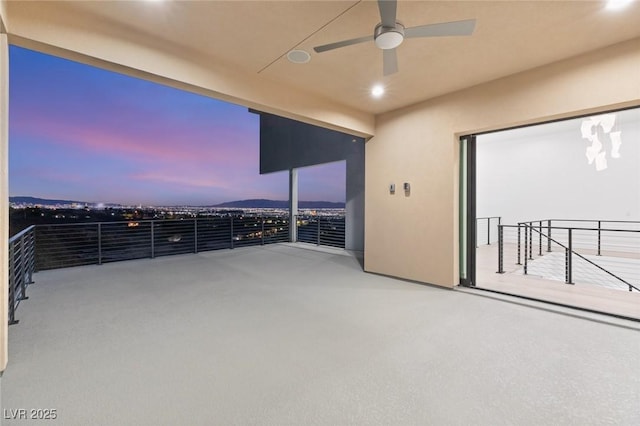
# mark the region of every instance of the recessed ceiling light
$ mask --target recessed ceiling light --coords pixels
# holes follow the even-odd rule
[[[373,86],[372,90],[371,91],[371,95],[376,98],[379,98],[384,94],[385,90],[383,86],[378,84],[378,85]]]
[[[607,3],[607,9],[612,10],[619,10],[625,7],[634,1],[635,0],[608,0]]]
[[[291,50],[291,51],[287,53],[287,57],[290,62],[298,64],[306,63],[310,61],[311,57],[309,53],[303,50]]]

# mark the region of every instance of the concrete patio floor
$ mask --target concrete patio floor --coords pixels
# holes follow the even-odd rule
[[[9,328],[9,364],[1,380],[3,424],[118,425],[499,425],[640,424],[640,323],[532,305],[513,299],[497,300],[478,291],[452,291],[361,272],[359,260],[345,252],[312,250],[281,244],[39,272],[17,312],[20,323]],[[10,420],[12,410],[21,409],[56,409],[57,420]]]

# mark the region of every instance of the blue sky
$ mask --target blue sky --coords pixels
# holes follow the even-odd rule
[[[12,46],[10,50],[10,116],[9,127],[10,145],[9,168],[11,195],[99,202],[152,205],[204,205],[249,198],[288,199],[288,173],[259,175],[259,117],[243,107],[51,56]],[[345,163],[340,162],[300,170],[300,200],[345,201]]]

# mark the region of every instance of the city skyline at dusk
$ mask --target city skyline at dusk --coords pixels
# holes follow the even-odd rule
[[[55,57],[12,46],[10,50],[10,81],[9,160],[10,195],[109,203],[155,205],[211,205],[234,200],[260,198],[283,200],[288,199],[288,172],[259,175],[259,117],[243,107]],[[299,173],[299,200],[345,202],[345,163],[339,162],[302,169]]]

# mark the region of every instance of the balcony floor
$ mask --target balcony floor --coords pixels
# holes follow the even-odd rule
[[[30,299],[22,303],[16,314],[21,323],[9,328],[9,364],[1,380],[4,419],[10,409],[29,408],[57,409],[58,420],[33,424],[90,425],[281,425],[568,424],[640,424],[640,363],[640,323],[595,316],[581,317],[572,312],[527,306],[513,299],[510,303],[468,292],[446,290],[362,272],[358,259],[341,252],[307,250],[284,244],[47,271],[35,274],[36,283],[29,288]],[[5,420],[3,424],[31,424],[23,420]]]

